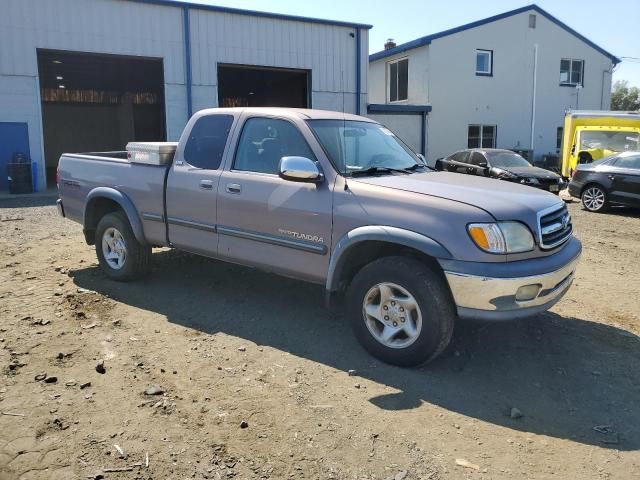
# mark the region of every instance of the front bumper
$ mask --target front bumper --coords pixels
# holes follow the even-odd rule
[[[546,311],[559,301],[567,291],[573,281],[576,269],[581,253],[581,247],[576,239],[571,240],[578,243],[577,254],[559,266],[555,265],[551,271],[522,276],[498,277],[452,271],[445,269],[445,275],[456,303],[459,317],[489,320],[507,320],[527,317]],[[536,294],[517,297],[517,293],[521,287],[526,287],[535,292],[538,286]],[[547,256],[542,258],[525,261],[530,263],[538,261],[550,263]],[[575,252],[576,248],[575,243],[571,250]],[[513,270],[523,270],[521,266]]]

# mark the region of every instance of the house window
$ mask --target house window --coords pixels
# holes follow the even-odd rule
[[[480,50],[479,48],[476,52],[476,75],[481,76],[492,76],[493,72],[493,50]]]
[[[578,85],[583,86],[584,60],[579,59],[563,58],[560,63],[560,85],[572,86],[576,86]]]
[[[496,144],[496,131],[497,129],[495,125],[468,125],[468,148],[495,148]]]
[[[535,29],[536,27],[536,15],[534,14],[530,14],[529,17],[529,28]]]
[[[408,99],[408,59],[405,58],[397,61],[388,63],[389,96],[388,97],[390,102],[405,101]]]
[[[559,150],[560,150],[562,146],[563,128],[564,127],[557,127],[556,145],[556,149]]]

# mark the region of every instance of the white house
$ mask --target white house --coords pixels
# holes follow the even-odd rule
[[[534,158],[558,151],[564,114],[567,109],[608,109],[610,105],[611,77],[613,67],[621,61],[536,5],[525,7],[428,36],[372,54],[369,58],[369,99],[372,104],[407,106],[414,105],[431,106],[426,128],[426,157],[431,160],[445,156],[459,149],[475,147],[533,150]]]
[[[221,106],[296,106],[364,113],[367,103],[368,25],[220,7],[170,0],[2,0],[0,8],[0,191],[7,188],[6,166],[15,152],[28,153],[37,172],[38,187],[55,186],[55,171],[60,152],[123,149],[128,140],[177,140],[191,113],[202,108]]]

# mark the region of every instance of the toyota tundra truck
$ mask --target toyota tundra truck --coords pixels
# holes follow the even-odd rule
[[[130,281],[148,273],[154,247],[169,247],[216,259],[238,263],[325,286],[328,307],[345,312],[359,341],[374,356],[393,365],[412,366],[433,360],[448,346],[457,319],[512,320],[539,314],[558,302],[572,283],[582,248],[572,229],[571,218],[563,201],[553,194],[517,184],[432,170],[389,129],[370,119],[348,114],[317,110],[274,108],[224,108],[199,111],[190,119],[178,143],[131,143],[125,152],[62,154],[58,165],[59,211],[64,217],[82,224],[86,242],[95,247],[100,266],[109,280]]]

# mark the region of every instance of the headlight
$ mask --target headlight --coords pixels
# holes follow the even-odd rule
[[[488,223],[481,223],[469,224],[468,229],[469,235],[477,246],[481,249],[487,252],[504,254],[509,253],[518,253],[532,250],[534,246],[534,239],[529,229],[523,223],[512,221],[504,221],[506,222]]]
[[[537,178],[525,178],[521,180],[520,183],[531,185],[536,185],[540,183]]]

